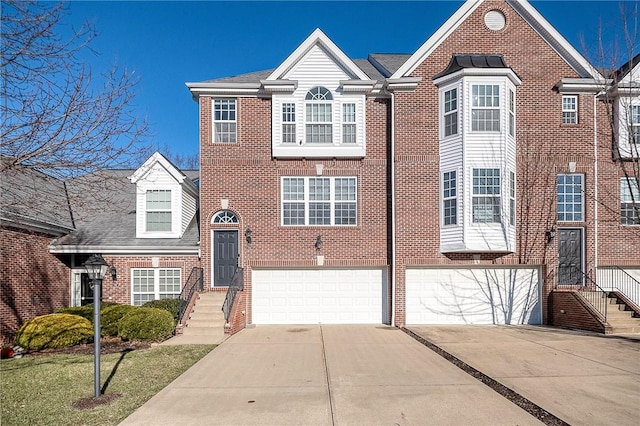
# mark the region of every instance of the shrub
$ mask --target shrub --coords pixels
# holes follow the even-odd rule
[[[55,313],[36,317],[26,322],[21,326],[16,335],[16,344],[28,350],[38,350],[52,348],[63,348],[89,342],[93,340],[93,327],[90,321],[80,316],[76,315],[61,313]]]
[[[109,306],[104,309],[101,309],[101,334],[105,336],[118,336],[118,325],[121,319],[129,313],[139,308],[135,306],[114,304]]]
[[[154,300],[146,302],[141,306],[156,308],[165,310],[169,312],[173,315],[175,323],[177,322],[180,310],[181,303],[180,299],[161,299],[159,300]]]
[[[93,323],[94,312],[93,311],[94,307],[93,303],[81,306],[60,308],[53,313],[62,313],[76,315],[81,316],[87,319]],[[116,304],[108,302],[101,302],[101,316],[105,309]]]
[[[138,307],[123,317],[118,324],[118,335],[125,340],[162,341],[172,336],[175,327],[173,317],[170,313],[162,309],[145,307]]]

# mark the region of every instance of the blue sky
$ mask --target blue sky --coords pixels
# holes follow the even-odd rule
[[[363,1],[337,2],[318,1],[304,2],[285,1],[233,2],[211,1],[176,2],[172,1],[73,1],[68,6],[68,14],[63,21],[63,25],[76,26],[86,19],[94,25],[98,34],[91,47],[100,55],[87,57],[94,73],[109,69],[114,63],[135,73],[140,81],[135,104],[138,115],[148,119],[152,134],[149,142],[160,148],[169,147],[170,152],[191,155],[198,153],[198,108],[184,84],[277,67],[315,28],[321,28],[350,58],[366,58],[369,53],[414,53],[458,8],[463,1],[409,1],[405,2]],[[602,33],[606,45],[619,44],[619,53],[625,53],[621,24],[620,1],[532,1],[533,6],[579,51],[589,58]],[[634,6],[632,2],[626,2],[626,7]]]

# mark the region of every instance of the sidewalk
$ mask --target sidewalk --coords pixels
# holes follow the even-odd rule
[[[541,423],[530,415],[398,329],[382,326],[260,326],[245,330],[228,339],[121,423],[125,425],[209,425],[213,424],[294,425],[352,425],[356,424],[417,425],[425,424],[446,425],[533,425]]]

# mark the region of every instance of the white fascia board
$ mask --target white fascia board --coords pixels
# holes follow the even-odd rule
[[[405,77],[403,78],[396,78],[394,79],[390,78],[386,80],[386,86],[387,90],[395,92],[410,91],[415,90],[418,84],[422,79],[419,77]]]
[[[427,41],[389,78],[391,79],[397,79],[408,76],[459,26],[484,0],[467,0]]]
[[[618,82],[618,85],[627,85],[640,84],[640,62],[639,62]]]
[[[369,80],[369,77],[334,43],[318,28],[290,55],[287,59],[271,73],[267,79],[269,81],[282,79],[289,70],[304,57],[309,50],[317,44],[323,46],[342,66],[359,79],[364,80]]]
[[[215,96],[255,96],[259,94],[261,90],[261,83],[232,83],[211,82],[207,83],[186,83],[187,86],[196,100],[200,96],[206,95]]]
[[[560,56],[580,75],[584,77],[590,77],[603,82],[604,78],[563,36],[526,0],[505,0],[556,52]]]
[[[631,97],[640,96],[640,83],[634,83],[630,84],[619,84],[613,87],[608,94],[609,97]]]
[[[434,84],[439,87],[451,81],[459,79],[463,77],[470,76],[495,77],[507,77],[514,85],[518,86],[523,83],[511,68],[465,68],[450,74],[446,75],[434,80]]]
[[[569,94],[590,93],[595,94],[606,91],[612,80],[599,80],[591,78],[564,78],[559,82],[555,86],[559,93]]]
[[[112,246],[72,245],[65,245],[63,246],[49,245],[49,252],[53,254],[96,253],[118,255],[197,255],[199,251],[199,247],[195,246],[191,247],[175,247],[153,246],[140,246],[136,247],[126,246]]]
[[[260,82],[264,91],[267,93],[293,93],[297,89],[298,85],[298,80],[291,80],[285,79],[283,80],[261,80]]]
[[[344,93],[369,93],[373,90],[377,83],[377,80],[340,80],[340,87]]]

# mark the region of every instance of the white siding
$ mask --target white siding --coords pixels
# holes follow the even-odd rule
[[[144,177],[137,182],[136,223],[136,238],[177,238],[181,235],[182,223],[182,217],[181,213],[182,205],[182,190],[179,183],[174,179],[168,171],[159,164],[155,164]],[[172,218],[172,232],[160,232],[146,233],[146,190],[171,190]]]
[[[406,270],[406,324],[540,324],[542,316],[540,291],[541,285],[539,268],[414,268]]]
[[[180,234],[182,236],[195,215],[197,206],[196,199],[185,191],[182,191],[182,209],[181,213],[182,219],[182,226]]]

